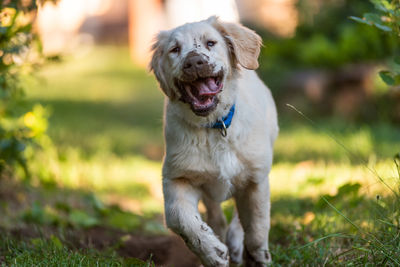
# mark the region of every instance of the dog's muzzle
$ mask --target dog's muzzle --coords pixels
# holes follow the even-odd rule
[[[223,78],[223,71],[214,72],[215,66],[208,63],[208,57],[192,51],[187,56],[182,66],[182,71],[183,75],[180,79],[176,79],[176,85],[181,93],[181,102],[189,103],[193,112],[199,116],[206,116],[214,110],[218,103],[217,94],[221,92],[223,86],[222,82]]]

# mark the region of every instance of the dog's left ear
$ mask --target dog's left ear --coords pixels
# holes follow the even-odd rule
[[[262,44],[262,40],[260,36],[253,31],[248,28],[241,25],[237,23],[233,23],[221,22],[217,17],[213,16],[206,20],[219,31],[226,41],[228,46],[235,65],[238,63],[245,68],[253,70],[257,69],[259,65],[258,62],[258,57],[260,53],[260,48]]]

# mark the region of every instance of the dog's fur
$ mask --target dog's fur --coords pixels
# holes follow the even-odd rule
[[[269,90],[258,77],[254,70],[258,67],[258,58],[262,39],[254,32],[240,24],[220,22],[215,16],[206,20],[187,24],[169,31],[163,31],[159,33],[153,46],[153,56],[150,66],[154,72],[162,90],[166,94],[164,128],[166,151],[163,167],[163,187],[165,202],[165,214],[167,226],[182,237],[188,246],[201,260],[205,266],[229,266],[229,260],[234,263],[241,263],[243,256],[246,266],[262,266],[271,261],[268,246],[268,238],[270,223],[270,205],[269,180],[268,176],[272,163],[274,142],[278,134],[277,115],[274,102]],[[221,77],[211,80],[217,84],[213,88],[219,92],[214,96],[213,90],[202,103],[214,102],[206,105],[193,103],[193,99],[185,95],[185,86],[197,78],[203,78],[207,76],[190,64],[193,55],[200,57],[211,71],[207,74]],[[235,198],[238,216],[236,214],[227,230],[225,218],[219,204],[230,197]],[[223,137],[218,129],[207,127],[227,115],[233,103],[236,109],[231,125],[227,130],[227,136]],[[207,225],[202,219],[198,210],[198,204],[202,199],[207,209]],[[221,83],[223,87],[221,91],[214,88]]]

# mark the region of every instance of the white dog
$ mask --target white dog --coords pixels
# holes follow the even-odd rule
[[[229,260],[233,263],[241,263],[243,256],[246,266],[263,266],[271,261],[268,245],[268,238],[270,223],[270,195],[268,175],[272,164],[274,142],[278,134],[277,116],[275,104],[269,90],[258,77],[254,70],[258,68],[258,58],[262,41],[256,33],[238,24],[221,22],[214,16],[206,20],[181,26],[172,30],[160,32],[153,47],[153,57],[150,65],[166,97],[164,128],[166,151],[163,167],[163,187],[165,202],[165,214],[167,226],[182,237],[188,246],[201,260],[205,266],[229,266]],[[227,230],[224,215],[219,204],[230,197],[235,199],[238,213]],[[198,209],[199,200],[203,200],[207,210],[207,225],[202,219]]]

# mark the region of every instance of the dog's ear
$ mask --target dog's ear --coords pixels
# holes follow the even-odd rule
[[[154,72],[155,75],[159,83],[162,90],[168,97],[172,98],[174,97],[174,93],[170,88],[167,81],[163,67],[163,61],[162,59],[164,51],[164,46],[167,40],[169,35],[169,31],[162,31],[157,34],[157,35],[154,40],[154,42],[151,48],[152,53],[152,57],[151,61],[149,65],[149,70]]]
[[[260,36],[253,31],[248,28],[241,25],[237,23],[232,23],[222,22],[216,17],[214,16],[207,19],[207,21],[217,29],[224,38],[230,50],[234,65],[238,63],[245,68],[253,70],[257,69],[259,65],[258,62],[258,57],[260,53],[260,48],[262,44],[262,40]]]

